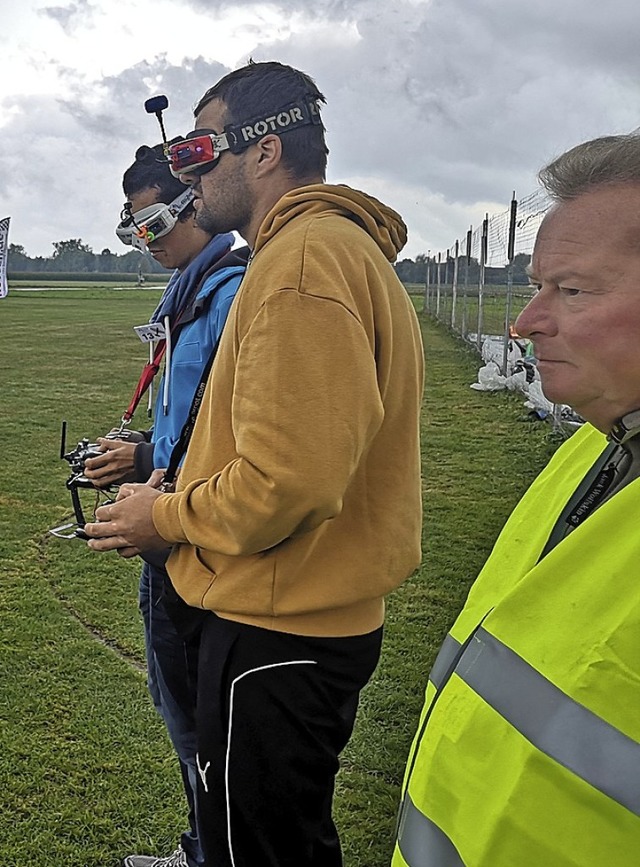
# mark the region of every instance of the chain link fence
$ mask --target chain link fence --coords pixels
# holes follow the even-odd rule
[[[552,420],[554,429],[566,435],[581,421],[567,406],[548,403],[543,394],[533,358],[525,359],[531,348],[525,345],[529,342],[519,339],[514,327],[515,321],[534,293],[527,280],[527,269],[539,227],[552,202],[544,191],[539,190],[518,201],[514,194],[509,208],[505,211],[485,218],[480,226],[470,228],[463,239],[457,239],[451,247],[427,258],[423,309],[474,346],[487,364],[479,373],[479,382],[471,387],[482,388],[482,373],[489,391],[492,387],[522,388],[532,408]]]
[[[514,196],[508,210],[491,216],[487,215],[480,226],[470,228],[465,237],[457,240],[447,250],[428,257],[424,296],[424,310],[445,324],[466,340],[474,344],[480,353],[484,340],[488,337],[502,336],[504,343],[503,373],[506,373],[509,340],[513,335],[513,322],[530,298],[533,290],[528,285],[525,268],[531,254],[538,228],[551,203],[545,192],[539,190],[518,201]]]

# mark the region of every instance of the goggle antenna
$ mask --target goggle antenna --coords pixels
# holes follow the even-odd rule
[[[168,108],[168,98],[164,95],[158,95],[145,101],[144,106],[147,113],[154,113],[160,126],[162,137],[164,154],[167,158],[169,154],[169,147],[164,126],[162,112]]]

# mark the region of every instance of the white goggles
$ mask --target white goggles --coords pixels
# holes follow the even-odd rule
[[[188,188],[168,205],[164,203],[156,203],[132,214],[129,203],[126,204],[121,215],[121,221],[116,229],[116,234],[122,243],[144,252],[149,244],[155,240],[171,232],[178,220],[179,216],[194,199],[192,188]]]

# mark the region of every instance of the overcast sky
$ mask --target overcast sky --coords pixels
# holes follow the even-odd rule
[[[46,0],[0,0],[2,43],[0,58],[0,217],[11,216],[10,242],[23,245],[29,255],[52,255],[52,241],[81,238],[95,250],[125,251],[113,233],[122,204],[121,177],[139,144],[159,141],[158,122],[142,108],[147,97],[166,92],[171,103],[164,120],[170,138],[192,129],[192,107],[211,84],[248,59],[281,61],[308,71],[328,99],[324,114],[330,148],[328,181],[363,188],[398,210],[409,226],[409,241],[400,258],[448,248],[485,214],[506,210],[513,189],[520,198],[536,189],[536,172],[541,165],[577,142],[603,134],[631,131],[640,125],[640,4],[635,0],[314,0],[255,3],[250,0],[72,0],[54,5]]]

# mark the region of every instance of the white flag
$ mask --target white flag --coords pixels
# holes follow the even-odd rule
[[[10,216],[0,220],[0,298],[4,297],[8,294],[7,273],[8,249],[8,239]]]

